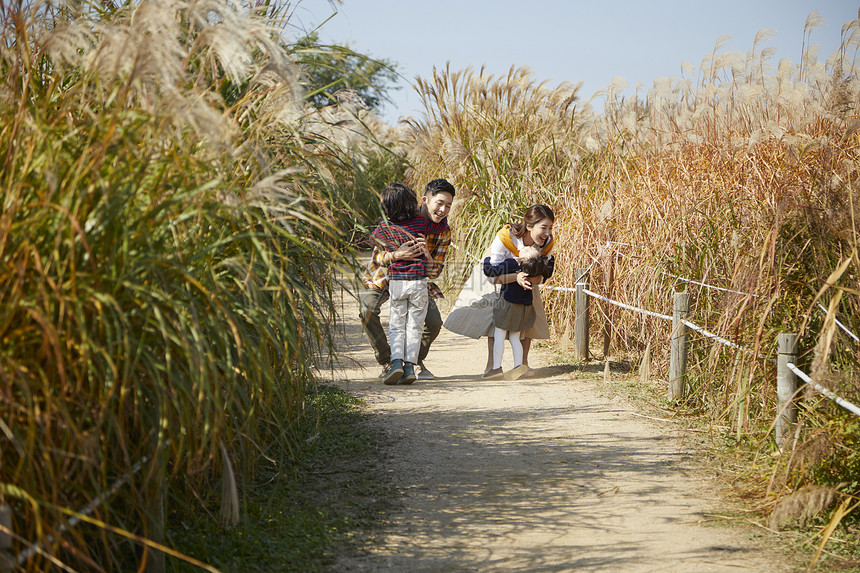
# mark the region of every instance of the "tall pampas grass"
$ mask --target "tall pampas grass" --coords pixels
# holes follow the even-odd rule
[[[334,268],[352,263],[348,229],[356,225],[352,197],[344,193],[361,140],[370,137],[359,112],[335,121],[305,107],[299,82],[301,71],[289,58],[286,15],[268,7],[212,0],[160,0],[116,4],[35,2],[0,5],[0,163],[0,301],[0,419],[3,423],[0,495],[14,507],[15,552],[28,555],[21,567],[40,571],[50,561],[78,569],[97,563],[107,570],[131,570],[150,557],[140,536],[165,544],[162,505],[205,501],[221,480],[226,496],[225,519],[236,521],[236,490],[252,479],[260,456],[287,464],[293,425],[302,417],[315,366],[327,360],[336,309],[332,301]],[[66,518],[97,499],[94,519],[71,526]],[[110,489],[121,475],[122,487]]]
[[[435,71],[429,80],[418,79],[416,87],[424,103],[425,117],[409,123],[411,142],[409,155],[415,180],[422,181],[442,176],[456,182],[458,191],[451,215],[464,223],[456,229],[456,261],[473,262],[480,257],[490,238],[503,222],[518,221],[529,205],[536,202],[555,204],[558,197],[566,193],[576,178],[576,166],[587,152],[589,126],[579,96],[580,86],[564,84],[553,87],[533,81],[531,71],[526,68],[513,68],[504,76],[494,77],[480,70],[453,71],[447,68]],[[468,272],[468,265],[447,265],[453,281],[462,280]]]
[[[772,62],[773,50],[765,46],[772,33],[762,30],[747,53],[724,52],[720,42],[703,58],[697,74],[685,63],[680,78],[662,78],[636,97],[624,97],[621,79],[601,91],[606,100],[601,116],[579,105],[576,90],[569,100],[517,69],[499,79],[471,70],[438,70],[415,84],[425,103],[424,119],[414,121],[410,155],[417,180],[446,176],[458,187],[458,203],[451,220],[461,246],[458,256],[478,258],[501,223],[515,219],[530,203],[550,204],[556,211],[556,286],[573,287],[575,268],[589,268],[591,288],[621,302],[670,314],[673,291],[693,292],[692,321],[751,351],[743,355],[693,334],[689,392],[683,405],[716,427],[726,427],[738,439],[764,445],[775,414],[774,358],[777,333],[799,331],[804,352],[797,360],[808,372],[824,316],[815,306],[817,291],[826,283],[846,294],[829,311],[858,333],[856,286],[856,206],[860,189],[857,152],[860,87],[856,73],[860,19],[844,24],[841,48],[823,63],[809,45],[819,17],[812,13],[806,25],[799,64],[788,59]],[[610,352],[637,361],[643,349],[651,348],[651,378],[665,384],[668,356],[669,324],[634,312],[600,304],[591,340],[601,340],[602,322],[611,324]],[[857,443],[843,412],[810,397],[807,420],[817,426],[830,418],[834,440],[844,444]],[[818,354],[849,377],[858,369],[856,353],[847,337],[840,338],[830,329],[834,347]],[[557,336],[569,330],[571,296],[548,290],[546,302]],[[860,389],[842,384],[847,399],[860,400]],[[857,461],[832,465],[856,472]],[[696,286],[683,278],[725,289]]]

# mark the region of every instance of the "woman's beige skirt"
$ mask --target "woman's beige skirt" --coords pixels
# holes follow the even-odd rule
[[[521,332],[530,329],[534,325],[536,316],[534,305],[529,305],[513,304],[500,297],[494,308],[493,321],[494,326],[508,332]]]
[[[520,338],[539,339],[546,339],[550,338],[550,332],[544,306],[542,302],[540,287],[534,287],[533,291],[533,302],[532,306],[535,310],[536,318],[533,326],[522,333]]]

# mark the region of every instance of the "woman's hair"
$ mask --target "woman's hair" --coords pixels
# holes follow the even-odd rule
[[[530,207],[526,212],[521,223],[515,223],[511,224],[511,230],[514,236],[521,238],[526,234],[528,226],[533,225],[544,219],[549,219],[554,222],[555,218],[554,214],[551,208],[545,205],[537,204]]]
[[[417,197],[414,191],[406,185],[401,183],[392,183],[385,188],[381,194],[381,200],[384,211],[389,220],[396,223],[406,221],[416,216],[418,208]]]

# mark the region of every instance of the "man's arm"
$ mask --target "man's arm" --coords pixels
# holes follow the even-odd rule
[[[374,246],[372,252],[370,265],[374,264],[377,266],[386,266],[386,251],[382,250],[377,246]]]
[[[431,256],[427,260],[427,270],[429,279],[434,279],[439,277],[444,267],[444,261],[449,247],[451,243],[451,232],[449,228],[438,234],[428,234],[426,237],[427,248]]]
[[[383,290],[388,288],[387,268],[385,266],[384,262],[387,252],[377,247],[374,247],[369,261],[362,275],[362,282],[366,288],[371,289]]]

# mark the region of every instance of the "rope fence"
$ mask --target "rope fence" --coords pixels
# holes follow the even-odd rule
[[[726,288],[695,280],[666,272],[659,269],[653,268],[657,272],[669,277],[705,288],[735,294],[752,297],[761,297],[761,295]],[[707,337],[712,338],[726,345],[737,348],[745,352],[753,353],[752,350],[742,347],[690,323],[687,325]],[[665,319],[671,317],[632,307],[626,306],[622,303],[608,299],[589,291],[589,296],[600,299],[607,303]],[[594,266],[607,249],[614,245],[631,247],[635,245],[613,241],[608,241],[602,246],[597,248],[598,256],[593,256],[591,265],[582,274],[587,274]],[[860,343],[860,338],[849,329],[838,319],[834,319],[836,325],[856,342]],[[541,289],[565,292],[576,292],[575,288],[548,286],[541,285]],[[820,309],[826,313],[828,309],[818,302]],[[481,262],[477,257],[469,257],[475,262]],[[577,284],[582,279],[578,274],[576,280]],[[452,246],[457,247],[452,242]]]
[[[666,276],[705,288],[735,294],[752,297],[761,297],[761,295],[726,288],[695,280],[666,272],[654,267],[650,267],[654,270]],[[834,319],[835,323],[849,336],[856,342],[860,343],[860,338],[837,319]],[[598,248],[599,253],[606,249],[609,245],[615,245],[632,247],[634,245],[618,242],[608,241],[603,248]],[[818,305],[821,310],[826,313],[828,309],[819,302]],[[710,337],[719,338],[715,334]],[[750,352],[747,348],[742,350]],[[589,269],[595,264],[593,262]],[[564,289],[568,291],[574,289]],[[730,346],[734,343],[728,343]]]
[[[837,319],[834,318],[835,324],[838,326],[853,339],[860,344],[860,338],[850,330],[841,322]],[[818,305],[823,312],[827,313],[827,308],[825,307],[819,302]]]
[[[643,309],[607,298],[587,289],[583,289],[583,292],[589,296],[603,301],[613,305],[646,315],[671,321],[673,317],[669,315],[666,315]]]
[[[675,275],[669,273],[658,269],[654,269],[662,274],[688,283],[697,285],[708,289],[747,296],[754,297],[759,297],[760,295],[739,291],[717,286]]]
[[[699,326],[685,319],[681,322],[691,329],[701,334],[706,337],[717,341],[724,345],[735,348],[744,352],[752,354],[755,354],[754,350],[742,346],[710,332]]]
[[[689,293],[676,293],[674,315],[663,314],[613,300],[588,289],[588,276],[592,268],[613,245],[633,246],[608,240],[605,245],[599,247],[589,267],[576,269],[575,288],[541,285],[541,290],[576,293],[575,325],[574,329],[576,354],[584,360],[588,355],[588,299],[593,298],[614,306],[659,319],[673,321],[670,369],[670,399],[679,399],[683,396],[686,365],[686,329],[691,330],[724,345],[755,356],[755,351],[711,332],[685,318],[689,310]],[[789,423],[793,423],[795,411],[790,401],[797,386],[791,378],[797,376],[819,392],[854,414],[860,416],[860,408],[813,381],[793,365],[794,351],[792,345],[796,344],[796,335],[785,335],[792,338],[783,340],[783,335],[780,335],[777,365],[779,412],[776,426],[777,442],[781,445]],[[761,296],[705,283],[654,269],[664,275],[709,289],[752,297]],[[838,320],[834,319],[836,324],[855,341],[860,343],[860,338]],[[827,312],[826,308],[819,303],[821,310]],[[679,300],[678,295],[683,295]]]
[[[717,290],[730,293],[753,297],[759,297],[760,295],[730,289],[709,284],[684,277],[672,274],[654,267],[649,267],[663,275],[671,277],[688,283],[697,285],[708,289]],[[612,241],[607,242],[607,246],[612,245],[626,246],[631,247],[636,246],[631,244]]]
[[[588,359],[588,300],[592,298],[625,309],[645,315],[673,322],[670,350],[669,385],[669,398],[675,400],[682,398],[685,390],[687,342],[686,337],[688,329],[726,346],[754,355],[755,351],[713,333],[686,319],[689,309],[689,293],[675,293],[673,315],[662,314],[608,298],[589,289],[588,278],[589,269],[576,269],[575,274],[577,278],[576,288],[543,286],[542,289],[576,293],[576,306],[574,314],[575,351],[579,358]],[[775,427],[777,444],[782,446],[796,417],[796,408],[792,401],[797,386],[796,377],[801,378],[814,389],[854,414],[860,416],[860,408],[813,381],[794,366],[796,358],[796,334],[780,334],[778,342],[777,375],[777,397],[779,404]]]
[[[613,300],[598,294],[588,289],[584,289],[583,292],[591,297],[613,305],[645,315],[666,320],[673,320],[672,316],[651,311]],[[713,339],[723,344],[740,350],[749,353],[754,353],[753,350],[734,343],[695,324],[686,320],[682,320],[683,324],[706,337]],[[542,290],[553,290],[567,292],[577,292],[574,288],[543,286]]]
[[[842,398],[815,382],[806,374],[798,368],[792,363],[788,363],[787,366],[793,373],[815,389],[817,391],[847,410],[860,417],[860,407]]]

